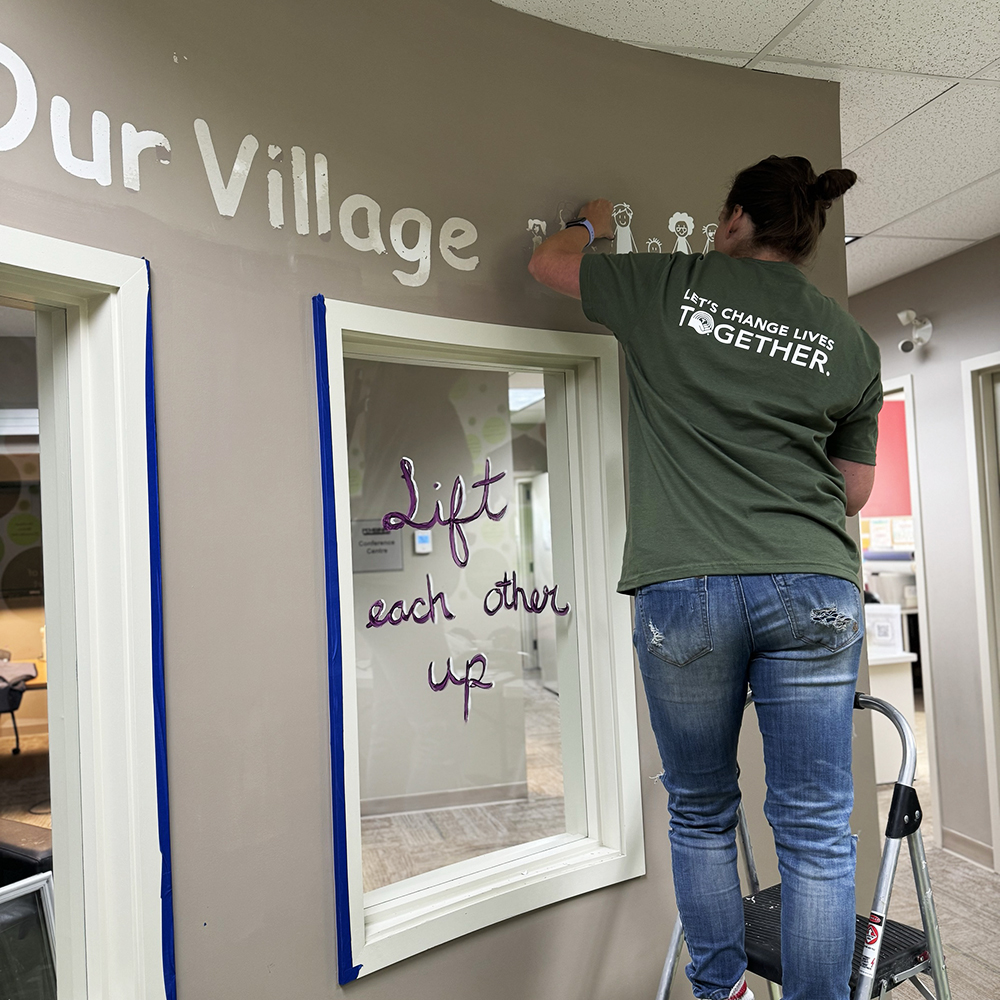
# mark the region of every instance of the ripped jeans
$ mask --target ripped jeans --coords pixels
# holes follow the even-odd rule
[[[663,763],[662,782],[669,794],[671,853],[675,891],[691,961],[686,969],[696,997],[724,1000],[745,970],[744,925],[735,840],[736,814],[741,795],[737,782],[737,746],[749,683],[763,740],[767,787],[764,811],[774,833],[782,885],[782,955],[784,1000],[847,1000],[855,933],[855,843],[848,824],[853,802],[851,758],[853,700],[863,633],[862,601],[856,585],[833,576],[806,574],[694,577],[645,586],[636,593],[635,641],[652,723]]]

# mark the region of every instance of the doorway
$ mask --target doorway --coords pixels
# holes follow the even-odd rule
[[[51,824],[48,755],[47,662],[46,656],[37,367],[34,307],[29,303],[6,300],[0,307],[0,886],[51,868]]]
[[[2,530],[6,551],[0,577],[6,610],[17,612],[18,633],[6,619],[10,653],[37,670],[29,681],[44,679],[45,689],[23,693],[17,712],[25,742],[16,758],[28,758],[28,742],[39,736],[47,742],[47,784],[51,810],[56,976],[59,1000],[118,995],[160,1000],[173,998],[172,902],[168,891],[161,903],[161,883],[169,889],[169,827],[166,814],[165,757],[157,758],[157,725],[162,745],[162,702],[153,697],[162,677],[158,528],[151,358],[148,351],[148,274],[143,260],[0,226],[0,298],[23,341],[29,341],[33,324],[37,380],[33,398],[7,397],[4,442],[10,467],[3,476],[5,502],[15,504]],[[46,782],[40,780],[27,815],[40,816]],[[31,347],[24,342],[18,357],[27,366]]]
[[[964,361],[962,366],[973,539],[973,558],[978,626],[987,769],[992,833],[992,858],[982,858],[1000,873],[1000,352]]]
[[[917,459],[912,378],[907,376],[883,382],[884,402],[880,415],[876,478],[872,494],[860,513],[868,654],[871,693],[894,704],[907,717],[917,736],[918,752],[916,788],[924,804],[925,824],[932,829],[935,844],[941,845],[939,791],[936,760],[931,658],[928,631],[927,589],[925,581],[918,463]],[[884,794],[890,794],[902,760],[898,736],[888,720],[878,715],[873,721],[876,778]]]

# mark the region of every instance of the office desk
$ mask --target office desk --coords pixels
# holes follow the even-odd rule
[[[38,672],[37,677],[26,683],[26,691],[43,690],[47,690],[47,662],[44,658],[25,661],[34,663]]]

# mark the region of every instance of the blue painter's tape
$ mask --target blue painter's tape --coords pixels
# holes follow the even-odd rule
[[[150,586],[155,759],[159,844],[161,855],[161,903],[162,957],[166,1000],[176,1000],[176,985],[168,788],[167,773],[162,587],[154,376],[152,328],[150,263],[147,259],[146,371],[145,378],[148,507],[150,543]]]
[[[331,721],[331,751],[334,881],[338,971],[340,984],[355,981],[362,967],[353,965],[347,852],[345,781],[343,680],[339,567],[337,545],[330,398],[325,298],[317,294],[312,299],[319,421],[320,464],[323,507],[330,715]]]

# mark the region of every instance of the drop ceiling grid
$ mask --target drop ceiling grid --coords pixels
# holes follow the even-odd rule
[[[676,0],[668,5],[647,0],[495,0],[502,5],[595,34],[688,57],[790,75],[836,80],[840,83],[843,163],[859,173],[859,183],[844,200],[847,232],[867,236],[847,247],[849,286],[852,294],[1000,232],[1000,200],[994,175],[1000,168],[1000,27],[996,0],[773,0],[765,5],[755,0]]]
[[[800,58],[819,59],[846,66],[873,67],[962,77],[971,76],[1000,55],[1000,21],[995,0],[951,0],[947,2],[915,2],[908,0],[825,0],[809,17],[775,47],[774,54]]]
[[[713,49],[728,53],[748,51],[748,59],[773,38],[808,5],[809,0],[769,0],[768,4],[753,0],[673,0],[668,4],[653,3],[649,0],[495,0],[502,5],[584,31],[628,42],[656,47]]]
[[[700,46],[721,50],[756,51],[763,47],[806,7],[808,0],[777,0],[764,4],[751,0],[675,0],[670,5],[656,8],[654,14],[649,4],[644,4],[650,14],[635,25],[641,32],[641,38],[675,46]],[[626,38],[622,24],[617,37]]]
[[[842,150],[845,157],[859,147],[883,132],[954,85],[950,80],[845,68],[818,67],[766,60],[756,63],[757,70],[787,75],[836,80],[841,84],[841,130]]]
[[[894,238],[871,236],[853,243],[848,247],[847,262],[848,282],[851,295],[857,294],[877,285],[971,246],[975,241],[908,238]]]
[[[845,201],[845,224],[848,232],[860,235],[871,233],[952,191],[978,180],[1000,168],[1000,131],[995,127],[1000,118],[1000,89],[973,87],[960,84],[901,121],[845,158],[844,164],[859,174],[859,182]]]
[[[939,238],[944,236],[978,241],[989,238],[1000,231],[1000,170],[988,176],[951,193],[876,231],[872,236],[887,237],[916,237]]]
[[[742,68],[745,64],[747,56],[741,55],[737,56],[708,54],[696,57],[704,61],[710,61],[735,67]]]

